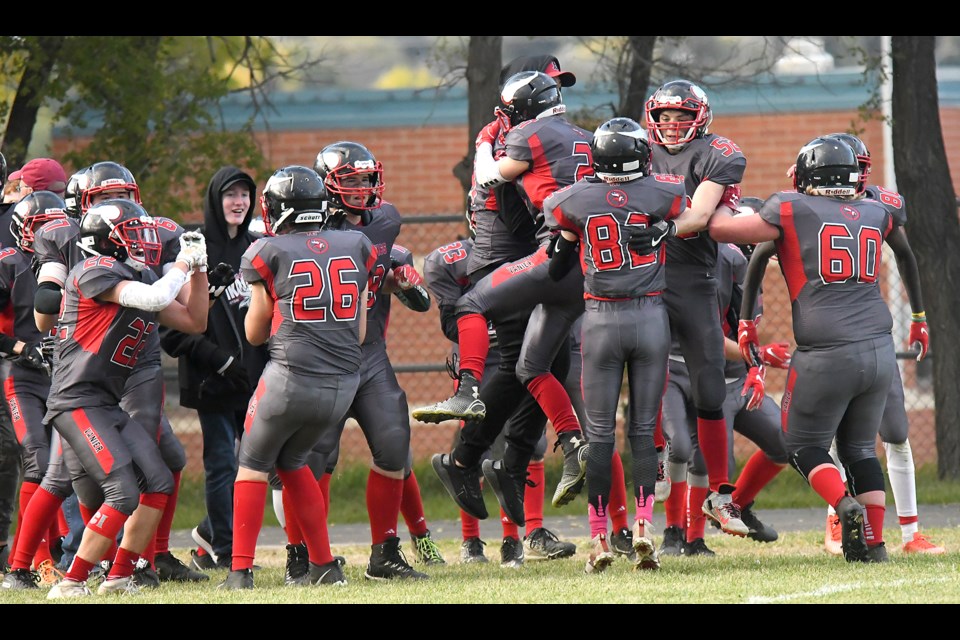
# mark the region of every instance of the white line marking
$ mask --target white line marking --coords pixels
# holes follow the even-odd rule
[[[837,593],[860,590],[868,586],[872,589],[881,588],[893,588],[907,586],[916,586],[935,583],[947,582],[950,578],[932,578],[920,580],[898,580],[882,583],[872,583],[868,585],[860,582],[824,586],[816,590],[775,596],[751,596],[746,599],[746,604],[760,604],[782,602],[804,598],[822,597]]]

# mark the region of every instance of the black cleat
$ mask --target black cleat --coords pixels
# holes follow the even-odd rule
[[[856,499],[848,495],[843,497],[836,506],[836,511],[841,523],[841,543],[845,560],[849,562],[865,561],[867,554],[867,547],[865,538],[864,517],[864,509]]]
[[[664,556],[676,556],[683,555],[683,551],[685,544],[685,533],[683,529],[675,525],[666,527],[663,533],[663,539],[659,551],[659,555]]]
[[[524,552],[523,545],[518,538],[508,537],[503,537],[501,548],[501,567],[508,568],[521,568],[524,561]]]
[[[347,585],[347,581],[343,573],[341,565],[336,559],[331,562],[322,565],[318,565],[308,561],[309,566],[308,573],[303,576],[297,584],[313,585],[320,586],[343,586]]]
[[[193,570],[169,552],[156,553],[154,561],[156,572],[161,582],[169,581],[178,582],[201,582],[210,580],[209,575]]]
[[[8,590],[19,590],[38,589],[39,575],[28,569],[14,569],[7,573],[0,584],[0,588]]]
[[[479,397],[479,381],[470,373],[462,370],[459,375],[459,382],[456,393],[448,399],[429,406],[421,407],[413,410],[411,415],[416,420],[427,423],[438,423],[449,420],[484,420],[486,413],[485,405]]]
[[[871,563],[883,563],[888,561],[888,555],[885,547],[885,543],[882,542],[874,546],[869,546],[862,562]]]
[[[400,579],[421,580],[429,578],[429,576],[412,568],[407,562],[400,548],[400,541],[399,537],[393,537],[380,544],[372,545],[372,553],[365,572],[365,578],[372,580],[383,580]]]
[[[741,508],[741,519],[747,526],[749,530],[747,537],[755,541],[763,543],[775,542],[778,538],[778,532],[772,527],[763,523],[752,510],[753,502],[752,502]]]
[[[633,547],[633,536],[632,531],[628,528],[623,528],[611,534],[609,538],[609,543],[610,549],[614,554],[628,558],[632,563],[636,558],[636,553]]]
[[[716,555],[716,553],[707,547],[703,538],[697,538],[690,542],[685,542],[683,545],[682,555],[687,556],[700,556],[711,557]]]
[[[287,557],[284,580],[286,585],[294,585],[305,584],[304,579],[308,575],[310,567],[307,545],[302,543],[300,544],[286,544]]]
[[[416,562],[428,565],[442,565],[446,563],[437,544],[432,538],[429,529],[422,536],[411,535]]]
[[[145,558],[140,558],[137,563],[131,578],[133,584],[140,588],[156,588],[160,586],[160,579],[157,573]]]
[[[231,570],[228,574],[224,582],[218,585],[218,589],[231,590],[243,590],[254,589],[254,577],[252,569],[243,569],[241,570]]]
[[[460,551],[460,563],[486,563],[489,561],[484,554],[483,548],[485,544],[479,537],[471,537],[463,540]]]
[[[524,539],[524,557],[532,561],[539,560],[553,560],[573,556],[576,552],[576,545],[569,542],[560,541],[555,534],[545,528],[541,527],[530,532]]]
[[[568,504],[579,494],[585,483],[587,461],[588,445],[581,432],[565,432],[558,435],[554,450],[561,446],[564,456],[563,470],[552,500],[553,507],[558,507]]]
[[[436,454],[431,458],[432,465],[437,475],[449,494],[461,509],[476,518],[482,520],[489,516],[483,498],[480,482],[480,464],[473,467],[458,467],[453,460],[451,454]]]
[[[506,468],[502,460],[494,461],[486,458],[482,464],[483,474],[497,498],[506,516],[518,526],[525,526],[524,500],[525,489],[527,482],[525,469],[519,471]]]

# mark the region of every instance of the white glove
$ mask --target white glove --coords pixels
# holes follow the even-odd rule
[[[500,172],[496,160],[494,160],[492,152],[492,146],[488,143],[483,143],[477,147],[475,159],[475,179],[478,186],[488,189],[507,182]]]
[[[191,272],[198,268],[202,271],[206,271],[207,265],[207,254],[205,240],[204,236],[200,232],[192,231],[182,233],[179,239],[181,250],[176,260],[185,262]]]

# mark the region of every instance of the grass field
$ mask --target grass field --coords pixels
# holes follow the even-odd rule
[[[953,552],[939,556],[906,556],[891,547],[890,562],[881,565],[851,564],[823,552],[821,532],[785,533],[777,543],[765,545],[712,533],[707,541],[719,556],[712,558],[663,558],[661,571],[634,572],[629,562],[621,557],[603,574],[586,575],[583,570],[589,548],[587,539],[576,539],[578,552],[573,558],[544,562],[527,562],[520,570],[499,567],[499,546],[493,543],[486,548],[489,564],[458,565],[458,544],[453,541],[442,541],[441,548],[449,564],[426,569],[431,579],[414,583],[384,583],[367,581],[362,577],[369,547],[335,545],[334,552],[347,556],[346,576],[349,584],[344,587],[283,587],[284,550],[277,548],[265,549],[257,556],[256,589],[243,592],[222,592],[215,587],[227,575],[225,571],[213,572],[211,582],[187,586],[169,583],[135,596],[92,596],[72,603],[107,604],[504,604],[538,603],[611,604],[695,603],[740,604],[848,603],[869,604],[960,604],[960,529],[931,529],[926,532]],[[46,590],[0,593],[0,604],[58,603],[45,600]],[[190,556],[185,549],[173,550],[181,557]],[[887,537],[892,541],[899,537],[895,530]]]

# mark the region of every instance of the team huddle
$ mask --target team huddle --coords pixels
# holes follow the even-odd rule
[[[502,508],[502,566],[568,557],[577,549],[543,527],[545,431],[548,420],[563,456],[563,472],[551,500],[559,508],[585,491],[591,542],[585,572],[601,573],[621,555],[639,570],[658,570],[664,556],[714,555],[704,542],[707,522],[732,535],[770,544],[779,537],[753,510],[760,491],[789,463],[828,504],[826,548],[852,562],[884,562],[885,481],[874,443],[883,439],[906,552],[943,553],[920,533],[903,392],[891,331],[894,322],[878,286],[883,242],[893,249],[913,314],[908,341],[926,355],[928,334],[915,259],[904,234],[905,207],[899,194],[869,185],[869,151],[855,135],[825,134],[803,145],[790,172],[795,187],[765,199],[740,197],[747,160],[735,142],[709,131],[713,114],[703,89],[685,79],[664,83],[645,103],[645,125],[618,116],[590,132],[567,121],[561,91],[576,81],[552,56],[529,56],[504,66],[497,117],[479,133],[468,215],[472,237],[447,240],[425,258],[422,277],[410,252],[397,243],[402,216],[384,197],[383,167],[363,144],[343,140],[321,149],[312,168],[294,164],[275,171],[259,198],[266,232],[243,253],[238,271],[209,263],[205,237],[144,209],[133,174],[115,162],[98,162],[72,175],[63,194],[35,190],[15,206],[11,228],[17,245],[0,249],[0,300],[5,304],[0,366],[22,458],[20,508],[4,589],[33,589],[58,537],[57,510],[75,492],[85,526],[74,561],[47,593],[50,599],[90,596],[90,578],[100,573],[97,594],[132,593],[165,580],[201,581],[209,578],[174,558],[168,545],[185,453],[163,413],[160,329],[203,334],[211,305],[236,277],[250,287],[242,333],[251,346],[265,345],[270,356],[247,407],[234,487],[232,556],[223,589],[253,589],[256,546],[270,487],[288,540],[287,585],[344,585],[343,559],[332,555],[328,532],[329,486],[346,418],[356,418],[372,451],[366,494],[372,550],[364,575],[370,580],[427,579],[401,552],[397,521],[404,516],[417,563],[445,563],[427,528],[410,450],[410,416],[423,422],[462,421],[452,451],[434,455],[431,466],[462,512],[461,562],[486,562],[477,521],[488,517],[481,486],[488,483]],[[410,412],[387,353],[385,334],[393,295],[415,313],[439,306],[441,331],[455,345],[453,396]],[[791,299],[796,351],[783,342],[760,344],[761,284],[769,259],[778,261]],[[631,451],[629,479],[616,447],[616,426],[625,369],[627,386],[626,439]],[[731,479],[733,430],[759,445],[734,483]],[[790,369],[780,407],[764,390],[769,367]],[[657,544],[652,510],[663,501],[667,524]],[[634,517],[630,518],[626,487],[632,487]]]

